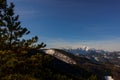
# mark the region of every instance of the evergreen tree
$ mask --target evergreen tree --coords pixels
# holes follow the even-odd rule
[[[5,42],[7,37],[6,34],[3,33],[7,32],[6,31],[4,27],[3,18],[4,17],[3,14],[6,9],[6,0],[0,0],[0,49],[3,49],[5,46]],[[4,37],[3,35],[4,34]]]
[[[43,43],[36,45],[34,44],[38,41],[38,37],[37,36],[33,37],[32,38],[28,40],[23,39],[21,38],[25,35],[27,35],[31,32],[29,31],[28,30],[28,29],[24,27],[21,27],[21,22],[17,19],[19,19],[19,15],[15,15],[14,10],[14,4],[12,3],[11,2],[10,6],[8,6],[6,0],[0,0],[0,44],[1,48],[0,49],[9,50],[13,50],[13,49],[15,50],[19,48],[20,49],[28,49],[33,48],[37,49],[35,48],[39,49],[46,46],[44,43]]]

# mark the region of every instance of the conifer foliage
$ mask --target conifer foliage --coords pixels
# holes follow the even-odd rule
[[[15,49],[15,50],[19,48],[20,49],[28,49],[32,48],[37,49],[35,48],[39,49],[44,47],[47,46],[43,43],[35,45],[35,44],[38,40],[38,37],[37,36],[30,38],[32,39],[27,40],[23,39],[24,34],[25,35],[27,35],[31,32],[26,28],[21,26],[21,22],[17,19],[19,19],[19,15],[17,15],[14,13],[14,9],[15,5],[12,3],[9,4],[11,5],[7,5],[7,0],[0,0],[0,49],[3,50],[7,50],[5,49],[10,50],[8,49],[12,50]]]

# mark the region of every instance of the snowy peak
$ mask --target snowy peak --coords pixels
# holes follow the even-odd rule
[[[71,53],[78,54],[82,54],[95,53],[106,53],[108,51],[101,50],[97,50],[93,48],[89,48],[89,47],[84,46],[81,48],[72,49],[68,48],[70,49],[65,49],[64,47],[63,51],[64,50]]]
[[[83,46],[82,49],[86,51],[90,50],[90,48],[86,46]]]

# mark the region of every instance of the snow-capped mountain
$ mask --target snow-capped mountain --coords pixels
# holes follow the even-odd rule
[[[75,55],[84,57],[94,62],[99,63],[97,62],[104,63],[109,63],[114,64],[118,66],[119,65],[120,67],[120,62],[119,64],[120,60],[120,52],[119,51],[117,52],[110,52],[102,50],[98,50],[93,48],[83,47],[84,48],[70,49],[62,49],[64,50]]]
[[[85,69],[86,72],[86,69],[92,73],[92,72],[97,74],[101,79],[100,80],[106,79],[107,80],[112,80],[112,78],[111,74],[108,73],[110,72],[106,72],[106,71],[108,67],[105,66],[109,66],[107,64],[103,66],[103,64],[98,64],[94,63],[89,59],[86,58],[86,56],[75,55],[70,52],[64,51],[66,50],[56,49],[43,49],[44,53],[52,56],[56,58],[62,62],[66,63],[65,64],[61,63],[60,64],[58,60],[56,67],[57,66],[59,66],[59,67],[63,66],[63,70],[65,66],[65,68],[66,68],[65,70],[67,71],[70,71],[68,70],[66,70],[67,68],[68,69],[68,68],[74,72],[71,73],[76,74],[76,72],[78,76],[82,75]],[[84,48],[84,51],[87,51],[85,52],[90,51],[86,48]],[[115,74],[117,74],[117,71],[115,71]],[[118,78],[118,76],[113,77],[116,78]],[[97,60],[98,58],[96,57],[95,59]],[[79,51],[79,49],[76,50]],[[113,65],[111,64],[110,64],[111,66]],[[75,68],[75,69],[73,68],[74,66]],[[118,68],[119,67],[115,68],[118,69]],[[84,53],[87,54],[89,53]],[[111,67],[110,69],[112,70]],[[96,71],[98,72],[93,72]],[[82,50],[81,48],[80,50]],[[67,64],[67,67],[66,66]]]
[[[54,48],[50,49],[43,49],[42,52],[43,50],[45,54],[48,54],[56,58],[61,61],[67,63],[70,67],[71,63],[73,67],[73,63],[76,66],[80,66],[82,70],[83,69],[89,69],[89,70],[94,72],[95,70],[95,73],[100,74],[100,79],[101,77],[101,76],[105,78],[103,79],[109,80],[113,80],[114,77],[115,80],[119,80],[120,73],[119,75],[120,69],[120,52],[110,52],[102,50],[91,49],[86,47],[86,48],[70,49],[52,49]],[[79,71],[78,69],[77,71]]]
[[[106,53],[109,51],[99,50],[93,48],[85,47],[81,47],[83,48],[69,49],[71,48],[65,49],[66,48],[62,49],[68,52],[73,53],[77,55],[78,53],[78,55],[81,54],[86,55],[84,54],[93,53],[103,53],[101,54]]]

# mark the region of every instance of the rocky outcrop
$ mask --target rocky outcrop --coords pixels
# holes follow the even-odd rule
[[[76,61],[75,61],[71,58],[57,51],[53,49],[47,49],[43,51],[45,52],[45,53],[53,56],[57,58],[58,59],[70,64],[76,64]]]

